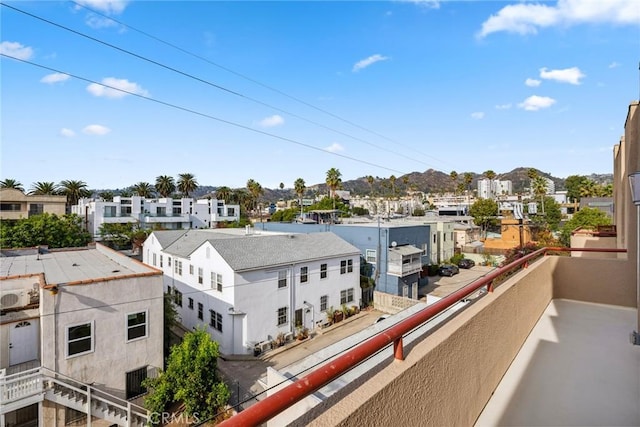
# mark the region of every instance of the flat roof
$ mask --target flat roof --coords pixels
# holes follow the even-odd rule
[[[98,248],[83,248],[70,250],[52,251],[38,254],[35,250],[31,253],[0,257],[0,277],[8,277],[30,275],[44,273],[47,284],[56,284],[110,278],[115,278],[123,276],[156,272],[161,275],[161,271],[147,266],[108,248],[102,246]]]

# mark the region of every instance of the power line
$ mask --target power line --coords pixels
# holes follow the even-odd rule
[[[70,0],[70,2],[97,15],[114,22],[126,28],[150,38],[160,43],[164,44],[185,54],[200,60],[257,85],[267,89],[301,104],[316,110],[359,129],[363,130],[400,146],[411,150],[414,152],[433,159],[442,163],[448,164],[447,162],[430,155],[421,152],[412,147],[407,146],[396,141],[377,132],[328,111],[278,89],[210,60],[151,34],[102,13],[82,4],[80,4],[73,0]],[[357,138],[351,137],[357,140],[368,143]]]
[[[139,59],[183,76],[244,99],[291,116],[333,132],[337,133],[381,150],[427,166],[433,166],[406,155],[372,143],[314,121],[264,102],[241,93],[188,73],[128,50],[96,38],[57,23],[22,10],[4,3],[0,3],[1,5],[28,16],[72,33]]]
[[[2,53],[0,53],[0,56],[12,59],[37,67],[48,70],[53,72],[65,74],[71,77],[90,83],[95,84],[149,101],[206,118],[213,120],[246,130],[262,135],[267,136],[307,148],[353,161],[400,174],[407,174],[398,170],[342,154],[334,152],[289,138],[277,135],[224,119],[188,108],[157,99],[102,83],[61,70],[39,64],[26,60]]]

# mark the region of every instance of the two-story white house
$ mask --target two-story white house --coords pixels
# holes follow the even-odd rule
[[[154,229],[158,228],[168,230],[198,228],[214,228],[218,222],[232,222],[239,221],[240,215],[240,205],[227,205],[223,200],[183,198],[178,199],[168,198],[150,199],[137,196],[129,197],[115,196],[112,201],[84,198],[80,199],[77,205],[72,206],[72,212],[83,218],[86,228],[95,240],[101,240],[100,227],[105,223],[135,223],[144,229]]]
[[[91,419],[97,425],[144,425],[147,415],[145,410],[133,404],[133,399],[145,393],[142,381],[163,366],[163,294],[162,272],[99,244],[94,247],[68,250],[47,250],[40,248],[18,250],[2,249],[0,260],[0,279],[2,283],[0,300],[0,426],[33,425],[45,426],[68,425],[72,422],[88,425]]]
[[[275,339],[280,333],[292,336],[298,327],[305,327],[310,330],[325,322],[327,309],[359,304],[361,296],[359,281],[360,253],[358,249],[332,233],[302,234],[258,232],[248,229],[233,229],[170,231],[155,231],[145,241],[143,249],[143,262],[164,271],[164,289],[173,295],[182,324],[188,329],[207,324],[212,338],[219,342],[222,354],[244,354],[252,352],[257,344]]]

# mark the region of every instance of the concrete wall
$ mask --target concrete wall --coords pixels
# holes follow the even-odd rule
[[[635,300],[635,282],[629,280],[633,275],[630,263],[624,260],[590,259],[548,256],[517,274],[488,294],[475,302],[425,339],[411,348],[405,348],[406,359],[402,362],[392,361],[380,371],[351,384],[342,392],[330,398],[301,418],[296,424],[315,426],[336,425],[347,426],[356,425],[379,426],[402,425],[441,426],[469,426],[473,424],[488,400],[531,330],[552,298],[569,298],[599,303],[632,306]]]

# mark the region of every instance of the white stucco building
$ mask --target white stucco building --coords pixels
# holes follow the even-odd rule
[[[189,329],[205,324],[213,339],[219,342],[222,354],[244,354],[253,352],[256,345],[275,339],[281,333],[294,335],[298,324],[311,330],[326,320],[326,311],[330,308],[339,309],[342,304],[350,306],[359,304],[361,291],[359,286],[360,254],[358,249],[332,233],[301,234],[258,232],[248,229],[233,229],[172,231],[155,231],[146,239],[143,249],[143,262],[164,271],[164,288],[173,295],[182,324]]]
[[[485,199],[494,199],[501,196],[506,196],[512,194],[512,181],[508,180],[490,180],[486,178],[477,180],[477,197]]]
[[[165,229],[214,228],[218,222],[231,222],[238,221],[240,217],[240,205],[227,205],[223,200],[186,198],[176,199],[169,198],[149,199],[137,196],[129,197],[115,196],[111,202],[84,198],[79,200],[78,205],[72,207],[72,212],[83,218],[87,229],[95,240],[101,240],[100,231],[100,226],[105,223],[137,223],[141,228],[148,229],[157,228]]]
[[[39,248],[27,250],[3,250],[0,259],[0,278],[2,282],[0,328],[0,425],[43,425],[66,425],[72,420],[87,420],[87,411],[91,410],[92,418],[110,425],[142,425],[147,412],[131,404],[131,400],[145,392],[140,382],[163,366],[163,293],[161,272],[97,243],[96,248],[50,251]]]

